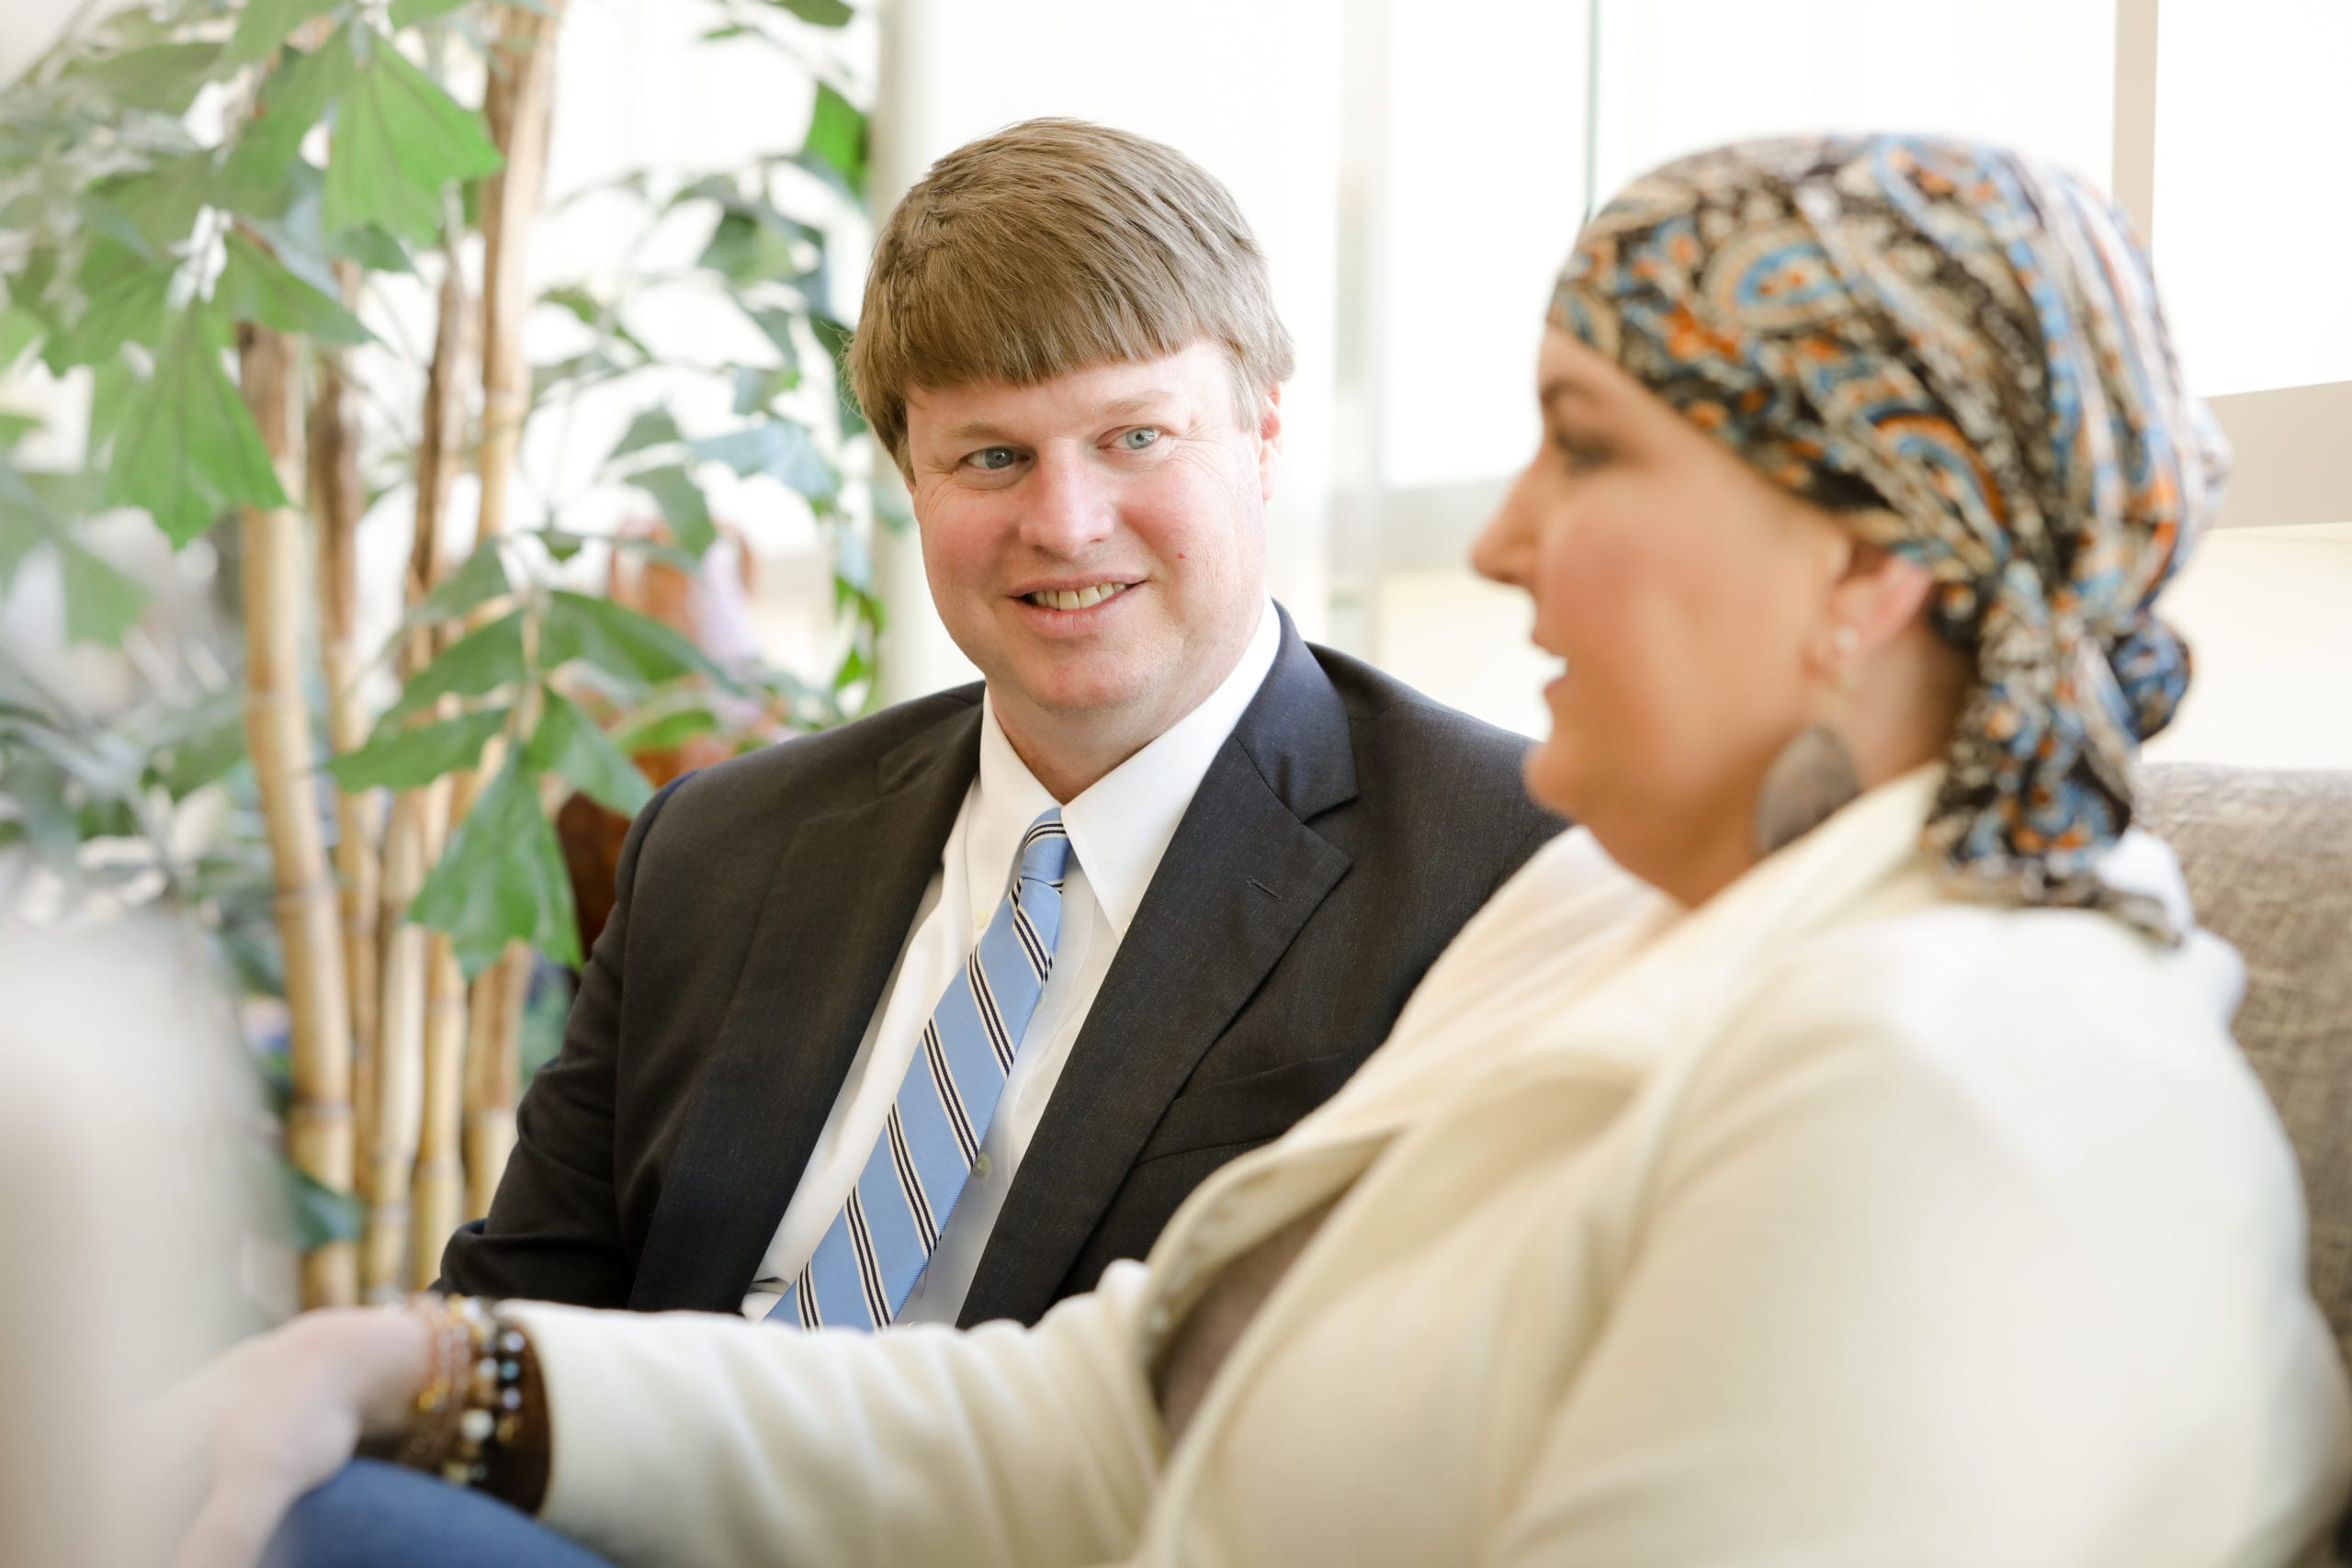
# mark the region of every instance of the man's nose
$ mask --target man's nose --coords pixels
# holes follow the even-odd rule
[[[1076,556],[1110,536],[1115,526],[1115,504],[1110,479],[1077,456],[1049,448],[1040,454],[1028,490],[1022,522],[1023,541],[1048,554]]]

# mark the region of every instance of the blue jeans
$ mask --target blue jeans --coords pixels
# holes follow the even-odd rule
[[[359,1460],[296,1503],[265,1558],[265,1568],[610,1568],[610,1563],[510,1506],[425,1474],[380,1461]]]

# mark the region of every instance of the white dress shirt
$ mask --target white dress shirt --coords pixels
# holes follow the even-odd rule
[[[1063,887],[1061,929],[1053,964],[974,1168],[925,1269],[896,1318],[898,1322],[955,1323],[1020,1163],[1127,929],[1208,766],[1270,671],[1279,646],[1279,618],[1268,604],[1247,648],[1225,681],[1189,714],[1060,809],[1073,853]],[[880,1134],[931,1012],[1001,903],[1027,827],[1056,802],[1015,752],[984,698],[978,775],[961,807],[883,996],[741,1309],[746,1317],[763,1318],[811,1256],[845,1201]]]

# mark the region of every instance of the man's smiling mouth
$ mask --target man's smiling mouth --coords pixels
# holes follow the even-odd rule
[[[1068,611],[1088,608],[1114,597],[1131,585],[1114,581],[1091,585],[1074,590],[1046,589],[1022,595],[1025,602],[1043,608]]]

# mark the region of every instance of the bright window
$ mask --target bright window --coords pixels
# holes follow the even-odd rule
[[[2163,0],[2157,34],[2154,262],[2190,384],[2206,396],[2352,379],[2352,288],[2346,283],[2352,249],[2352,208],[2342,162],[2352,139],[2352,6],[2346,0]]]

